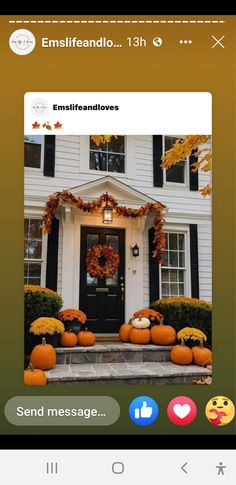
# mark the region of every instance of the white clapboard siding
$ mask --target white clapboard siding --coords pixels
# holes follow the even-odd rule
[[[198,224],[198,239],[199,261],[199,278],[200,298],[207,301],[211,301],[212,297],[212,238],[211,225],[204,225]]]

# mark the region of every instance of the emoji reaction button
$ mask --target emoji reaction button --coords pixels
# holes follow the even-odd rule
[[[205,409],[205,413],[208,420],[212,425],[217,426],[224,426],[230,423],[234,419],[235,413],[235,407],[232,401],[228,398],[224,396],[216,396],[211,399],[208,402]]]

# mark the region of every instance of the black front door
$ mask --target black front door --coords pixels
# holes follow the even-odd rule
[[[125,295],[125,229],[114,229],[90,227],[81,227],[81,255],[80,278],[80,302],[79,307],[87,314],[87,325],[89,329],[96,333],[114,333],[118,332],[121,325],[124,321]],[[90,276],[87,272],[85,261],[88,249],[98,244],[110,245],[118,252],[120,259],[119,267],[115,275],[111,278],[98,279]]]

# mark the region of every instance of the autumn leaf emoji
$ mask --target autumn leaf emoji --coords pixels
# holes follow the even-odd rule
[[[36,121],[32,124],[32,129],[39,129],[40,128],[40,124]]]
[[[61,129],[62,128],[62,124],[58,121],[54,124],[54,128],[57,129]]]
[[[49,123],[50,122],[47,122],[43,124],[43,128],[46,128],[48,130],[52,130],[52,128]]]

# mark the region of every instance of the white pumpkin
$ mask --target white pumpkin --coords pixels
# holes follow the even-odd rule
[[[144,329],[149,327],[150,325],[150,320],[147,318],[143,317],[139,317],[132,320],[132,326],[139,329]]]

